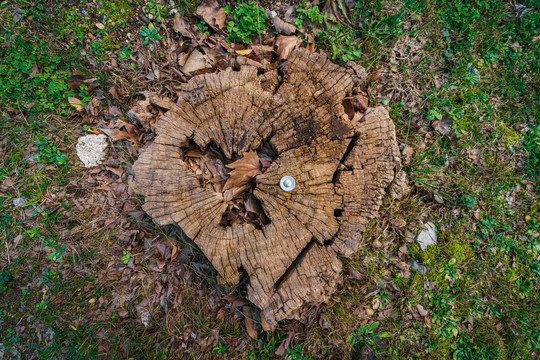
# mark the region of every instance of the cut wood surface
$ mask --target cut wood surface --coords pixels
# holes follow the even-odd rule
[[[347,257],[355,253],[368,221],[376,215],[386,189],[392,181],[399,164],[399,156],[394,127],[386,109],[382,107],[346,111],[361,101],[353,98],[366,79],[365,71],[352,63],[339,67],[324,56],[297,49],[278,70],[259,75],[260,69],[247,65],[237,71],[230,69],[218,73],[195,76],[183,90],[182,98],[154,124],[157,135],[154,142],[144,149],[134,166],[136,188],[147,197],[143,209],[160,225],[175,223],[197,244],[219,273],[219,282],[231,288],[238,284],[243,273],[248,275],[248,298],[261,309],[266,328],[273,328],[281,318],[302,318],[307,307],[327,302],[336,289],[342,264],[337,255]],[[296,187],[290,192],[283,191],[278,184],[285,174],[296,179]]]

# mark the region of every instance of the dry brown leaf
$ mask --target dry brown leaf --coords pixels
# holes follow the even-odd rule
[[[484,155],[481,149],[469,148],[467,150],[467,155],[468,159],[472,162],[473,165],[483,167],[487,165],[487,164],[484,159]]]
[[[69,87],[74,90],[79,90],[81,85],[86,85],[88,89],[86,90],[89,92],[98,87],[98,85],[97,78],[88,76],[86,75],[72,75],[67,78],[66,81],[67,82]],[[36,67],[36,74],[37,72],[37,65]],[[32,72],[34,73],[34,66]]]
[[[122,90],[114,86],[113,86],[109,89],[109,93],[116,99],[120,101],[125,97],[125,95]]]
[[[241,187],[249,182],[257,175],[261,173],[261,163],[259,157],[255,151],[249,151],[240,159],[230,164],[226,165],[227,168],[234,169],[230,172],[230,176],[227,180],[223,188],[224,191],[235,187]]]
[[[105,169],[110,171],[116,175],[121,179],[122,178],[123,170],[121,168],[117,168],[104,165]]]
[[[237,296],[229,295],[230,296],[225,296],[220,299],[222,299],[231,302],[231,306],[233,309],[237,307],[246,305],[247,303],[245,300],[238,297]]]
[[[281,34],[277,36],[276,40],[277,52],[280,58],[280,60],[284,60],[288,59],[293,49],[299,44],[300,40],[297,36],[286,36]]]
[[[138,132],[137,128],[133,125],[122,120],[118,120],[115,125],[117,128],[110,129],[104,128],[100,130],[110,137],[112,141],[128,140],[134,144],[135,149],[140,149],[140,144],[138,141]]]
[[[277,356],[284,357],[287,353],[287,349],[290,347],[291,343],[297,334],[296,332],[292,331],[290,331],[287,335],[287,337],[283,341],[278,348],[275,353]],[[264,316],[260,318],[264,319]]]
[[[128,112],[127,116],[136,122],[140,123],[143,127],[148,128],[153,124],[156,117],[158,117],[151,113],[150,99],[147,93],[145,93],[145,97],[143,100],[139,100]]]
[[[73,97],[69,97],[68,100],[69,104],[74,107],[77,111],[82,111],[83,107],[82,101],[78,99]]]
[[[220,6],[217,0],[204,0],[199,6],[196,11],[196,15],[202,17],[206,23],[212,27],[215,31],[221,30],[226,28],[226,15],[224,9],[220,7]]]
[[[369,100],[367,96],[359,90],[354,89],[353,94],[351,101],[351,102],[356,111],[365,112],[367,109],[369,104]]]
[[[251,48],[249,49],[239,50],[235,50],[235,52],[239,55],[246,56],[252,53],[253,51],[253,49]]]
[[[248,306],[244,306],[244,310],[245,322],[246,330],[249,336],[253,339],[257,339],[258,337],[258,333],[254,326],[253,316],[251,310]]]
[[[179,33],[183,36],[189,38],[196,38],[195,34],[192,30],[192,28],[190,24],[186,22],[184,18],[177,12],[175,15],[173,22],[173,27],[174,31]]]
[[[114,105],[110,105],[108,108],[108,112],[110,116],[118,116],[122,115],[122,111],[116,106]]]
[[[307,34],[306,36],[306,40],[308,44],[307,44],[306,48],[310,53],[314,53],[315,51],[315,42],[313,37],[311,34]]]
[[[424,317],[428,315],[428,311],[426,311],[424,307],[420,304],[417,304],[416,306],[417,310],[420,315],[420,316]]]
[[[288,35],[289,35],[297,31],[297,28],[293,25],[284,21],[280,18],[277,16],[275,17],[274,17],[272,21],[275,28],[278,33],[282,33]]]
[[[402,153],[405,158],[405,163],[408,164],[410,163],[414,151],[413,147],[408,144],[403,148],[403,149]]]
[[[264,331],[268,331],[273,332],[276,328],[278,326],[271,324],[269,324],[266,320],[263,314],[261,314],[261,325]]]
[[[235,186],[225,190],[223,190],[223,201],[225,202],[229,202],[233,200],[236,196],[243,193],[251,188],[251,184],[247,183],[247,184],[240,186]]]
[[[261,211],[261,207],[259,202],[257,200],[252,194],[248,194],[247,198],[245,201],[245,205],[246,211],[252,212],[258,215],[259,215]]]
[[[432,127],[436,130],[438,130],[441,135],[445,135],[451,138],[454,136],[454,132],[452,128],[452,121],[450,117],[446,115],[443,115],[441,119],[437,120],[432,123]]]
[[[347,115],[348,119],[352,120],[353,119],[355,115],[355,111],[354,107],[352,103],[352,97],[347,97],[342,101],[342,105],[344,109],[345,114]]]
[[[204,69],[206,66],[206,58],[200,51],[196,50],[195,50],[190,53],[185,61],[185,65],[181,68],[182,72],[186,73],[190,73],[199,70]]]

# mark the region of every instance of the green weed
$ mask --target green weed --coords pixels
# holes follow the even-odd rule
[[[164,5],[156,3],[155,0],[148,0],[147,3],[145,10],[146,13],[154,15],[157,21],[162,22],[163,20],[162,16],[166,15],[170,12],[171,8],[171,6],[167,4],[168,5]]]
[[[388,332],[375,332],[379,325],[379,322],[374,322],[367,326],[362,325],[351,334],[347,338],[347,343],[358,348],[368,345],[376,351],[380,352],[382,342],[381,340],[392,336],[392,334]]]
[[[35,38],[24,38],[20,35],[12,33],[0,39],[0,79],[0,108],[5,110],[8,104],[12,107],[18,107],[18,111],[31,112],[47,110],[62,113],[66,113],[69,107],[67,100],[73,94],[66,81],[68,74],[65,68],[66,62],[59,56],[51,53],[46,44]],[[9,47],[4,40],[11,36],[11,43]]]
[[[185,16],[190,16],[195,12],[196,8],[199,3],[198,1],[184,0],[180,0],[177,2],[177,6],[179,13]]]
[[[252,1],[237,4],[237,7],[233,10],[228,4],[225,8],[225,12],[233,17],[234,21],[229,21],[227,28],[229,34],[227,38],[228,42],[240,42],[246,44],[250,44],[252,40],[251,37],[261,35],[265,30],[265,23],[267,15],[264,9],[258,6],[256,2],[252,0]]]
[[[10,286],[13,279],[13,278],[9,272],[7,271],[3,271],[1,272],[0,273],[0,294],[8,290]]]
[[[161,40],[162,38],[158,33],[153,24],[151,23],[147,26],[149,27],[143,26],[141,30],[140,29],[140,34],[143,38],[143,44],[147,44],[151,41]]]
[[[208,25],[203,21],[200,22],[196,24],[196,28],[203,33],[209,36],[210,34]]]
[[[58,165],[65,165],[67,162],[67,158],[57,147],[57,146],[45,139],[37,140],[36,144],[39,150],[39,154],[37,160],[42,163],[50,163]]]
[[[540,171],[540,123],[532,129],[524,136],[524,148],[526,152],[527,156],[527,166],[526,171],[534,178],[538,178]]]
[[[218,344],[212,349],[212,353],[214,353],[220,355],[224,355],[226,352],[226,346],[220,341],[218,341]]]

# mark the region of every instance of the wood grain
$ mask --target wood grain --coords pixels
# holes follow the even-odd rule
[[[259,75],[256,67],[242,66],[240,71],[230,70],[194,77],[183,90],[182,99],[157,121],[155,141],[143,151],[134,166],[136,188],[147,197],[143,209],[160,225],[175,223],[198,245],[219,273],[219,282],[230,287],[238,284],[242,268],[249,275],[248,298],[261,309],[267,327],[274,327],[279,320],[287,318],[301,319],[307,307],[320,304],[329,300],[338,283],[341,263],[337,256],[351,257],[356,251],[369,219],[376,216],[386,190],[394,177],[399,161],[394,125],[384,107],[368,108],[364,115],[350,119],[345,113],[342,102],[364,79],[358,76],[358,69],[351,66],[339,67],[324,56],[297,49],[279,70]],[[191,139],[202,148],[214,141],[227,158],[238,157],[268,142],[279,155],[265,172],[257,176],[253,194],[261,203],[270,222],[258,229],[250,223],[219,225],[226,206],[222,194],[202,187],[197,177],[183,161],[182,149],[186,148]],[[283,175],[294,176],[296,189],[285,193],[278,185]]]

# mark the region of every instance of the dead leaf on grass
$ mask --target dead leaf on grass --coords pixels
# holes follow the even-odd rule
[[[452,128],[452,121],[450,117],[446,115],[443,115],[441,119],[442,120],[437,120],[433,122],[432,127],[436,130],[438,130],[441,135],[445,135],[451,138],[452,137],[454,136],[454,132]]]
[[[402,151],[402,155],[403,155],[405,159],[405,163],[408,164],[410,163],[412,156],[414,152],[414,148],[410,145],[408,144],[406,145],[405,145]]]
[[[13,10],[12,14],[13,16],[13,23],[15,24],[21,20],[22,16],[23,14],[24,16],[24,11],[21,9],[17,7]]]
[[[283,341],[278,348],[275,353],[278,356],[283,357],[288,354],[287,353],[287,349],[290,347],[291,343],[297,334],[296,332],[292,331],[290,331],[287,335],[287,337]]]
[[[286,36],[281,34],[277,36],[275,43],[277,47],[277,52],[279,56],[280,60],[284,60],[288,59],[293,49],[299,44],[300,40],[297,36]]]
[[[226,15],[224,10],[219,4],[217,0],[204,0],[199,6],[196,11],[196,15],[201,16],[205,22],[215,30],[217,31],[222,30],[226,28]]]
[[[175,15],[173,22],[173,27],[174,31],[179,33],[183,36],[187,38],[194,38],[196,37],[191,25],[185,21],[184,17],[180,15],[181,14],[177,12]]]
[[[226,165],[227,168],[234,169],[230,172],[230,176],[227,180],[223,188],[224,191],[231,188],[236,187],[240,187],[246,184],[252,180],[255,176],[261,173],[261,163],[260,159],[258,155],[255,151],[250,151],[246,153],[245,152],[244,157],[230,164]]]
[[[69,97],[68,100],[69,104],[74,107],[77,111],[82,111],[83,107],[82,101],[78,99],[73,97]]]
[[[274,17],[272,21],[275,28],[278,33],[282,33],[288,35],[289,35],[297,31],[297,28],[293,25],[284,21],[280,18],[277,16],[275,17]]]
[[[252,53],[253,51],[253,49],[251,48],[249,49],[239,50],[235,50],[235,52],[239,55],[246,56]]]
[[[133,120],[141,124],[143,127],[148,128],[153,124],[156,116],[150,112],[151,109],[149,97],[145,92],[145,98],[142,100],[140,100],[129,110],[127,115]]]
[[[125,97],[125,93],[120,89],[119,90],[116,86],[112,86],[109,90],[109,93],[116,99],[120,101]]]
[[[111,138],[112,141],[128,140],[134,144],[135,149],[140,149],[140,144],[138,141],[138,132],[137,128],[133,125],[128,123],[121,120],[118,120],[115,125],[117,128],[108,129],[103,127],[101,130],[102,131]]]
[[[246,330],[249,336],[253,339],[257,339],[258,337],[258,333],[254,326],[255,325],[250,307],[248,306],[244,306],[244,310],[245,322]]]
[[[314,53],[315,51],[315,42],[313,37],[311,34],[307,34],[306,37],[307,44],[306,47],[306,51],[307,49],[310,53]]]
[[[417,310],[420,315],[420,316],[424,317],[428,315],[428,311],[426,311],[424,307],[422,305],[418,304],[416,306]]]
[[[81,85],[86,85],[88,89],[86,90],[89,92],[98,87],[98,85],[97,78],[88,76],[86,75],[72,75],[67,78],[66,81],[71,90],[79,90]]]
[[[231,295],[229,296],[225,296],[220,299],[222,299],[231,302],[231,306],[233,309],[237,307],[246,305],[247,303],[246,301],[236,296]]]
[[[468,159],[472,162],[473,165],[483,167],[487,165],[487,164],[484,159],[484,156],[482,150],[473,148],[468,148],[467,151],[467,155]]]

